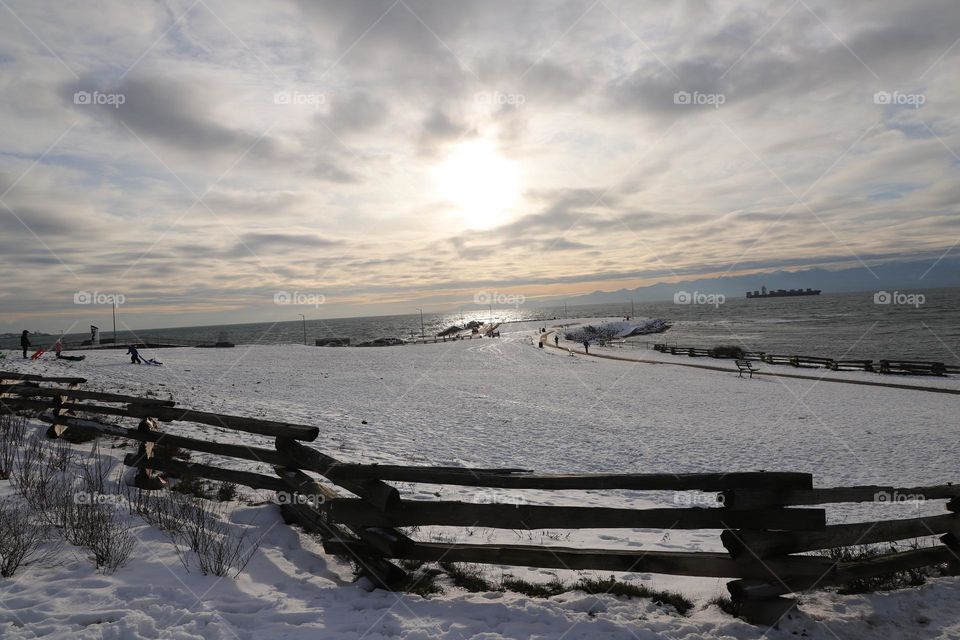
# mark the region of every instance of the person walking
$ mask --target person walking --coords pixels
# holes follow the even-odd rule
[[[559,346],[559,339],[558,335],[555,335],[554,339],[555,343],[555,346]]]
[[[142,361],[139,355],[137,348],[133,345],[129,345],[128,348],[127,354],[131,356],[131,363],[136,364],[142,364]]]
[[[63,351],[62,339],[57,339],[54,345],[54,349],[55,353],[57,359],[62,359],[62,349]]]
[[[29,339],[29,334],[28,330],[24,330],[21,335],[20,342],[22,350],[23,358],[26,359],[28,350],[32,345]]]
[[[589,354],[589,340],[584,340],[583,343],[585,354]]]

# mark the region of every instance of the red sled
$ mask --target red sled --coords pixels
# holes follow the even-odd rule
[[[45,352],[45,349],[41,348],[36,351],[35,351],[31,357],[32,360],[36,360],[43,356]]]

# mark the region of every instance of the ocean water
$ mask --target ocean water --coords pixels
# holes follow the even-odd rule
[[[740,345],[750,350],[839,358],[914,358],[960,364],[960,289],[911,290],[910,294],[922,294],[923,300],[900,298],[883,305],[875,302],[873,292],[824,294],[819,296],[763,299],[728,298],[721,304],[676,304],[672,302],[636,302],[634,308],[637,317],[663,318],[674,325],[666,333],[635,338],[638,342],[659,341],[690,346]],[[159,329],[117,333],[119,342],[145,339],[212,342],[225,332],[229,340],[237,344],[303,343],[304,325],[298,321]],[[454,324],[460,325],[471,320],[503,322],[553,318],[623,316],[631,312],[630,302],[620,304],[586,305],[536,308],[529,304],[464,312],[423,314],[424,332],[430,336]],[[402,337],[420,336],[420,314],[389,316],[306,320],[306,341],[313,345],[316,338],[350,338],[352,343],[389,336]],[[68,344],[90,337],[84,333],[67,336]],[[102,336],[111,337],[109,329]]]

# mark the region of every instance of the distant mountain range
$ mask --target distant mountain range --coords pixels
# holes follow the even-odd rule
[[[559,304],[597,304],[620,303],[631,300],[640,301],[670,301],[674,294],[680,291],[720,294],[730,297],[744,298],[747,291],[759,290],[764,285],[768,290],[809,288],[820,289],[825,293],[889,290],[912,290],[949,287],[960,287],[960,259],[943,259],[932,269],[933,260],[893,263],[870,266],[870,270],[860,267],[837,270],[815,268],[798,271],[778,271],[740,276],[686,280],[673,283],[660,283],[634,289],[622,289],[614,291],[598,291],[574,297],[556,297],[538,300],[538,305],[551,306]]]

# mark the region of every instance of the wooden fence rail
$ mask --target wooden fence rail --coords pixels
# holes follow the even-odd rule
[[[176,478],[197,477],[276,492],[284,520],[322,538],[325,552],[347,557],[377,584],[388,589],[405,575],[391,560],[403,559],[544,567],[558,569],[661,573],[734,579],[727,586],[749,620],[770,625],[796,604],[783,595],[897,571],[944,564],[960,567],[960,485],[815,487],[811,473],[751,472],[679,474],[545,474],[519,469],[432,467],[346,463],[303,443],[318,438],[319,428],[181,408],[171,401],[76,389],[81,378],[48,378],[0,372],[0,413],[30,412],[49,425],[53,438],[70,433],[125,438],[139,444],[137,452],[126,455],[124,464],[138,469],[137,485],[151,490],[166,487],[163,475]],[[505,528],[514,530],[603,528],[716,530],[725,552],[684,552],[630,549],[597,549],[534,545],[438,543],[411,539],[401,528],[424,526]],[[636,509],[571,505],[533,505],[519,500],[473,502],[405,500],[392,482],[450,485],[478,488],[553,491],[633,491],[714,493],[716,506]],[[855,502],[915,502],[947,499],[947,513],[925,517],[827,525],[825,508],[796,508]],[[833,548],[941,536],[934,546],[847,562],[809,553]],[[245,470],[227,468],[214,461],[185,462],[156,454],[157,444],[245,462]],[[216,433],[236,430],[270,439],[257,446],[217,441]],[[103,423],[100,414],[130,421],[128,425]],[[159,431],[160,422],[176,424],[180,434]],[[250,469],[250,462],[264,467],[263,472]],[[321,484],[318,475],[334,486]]]

